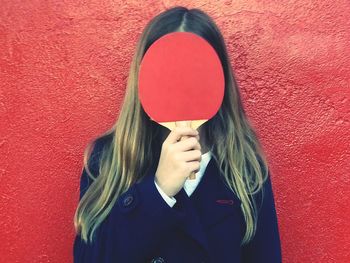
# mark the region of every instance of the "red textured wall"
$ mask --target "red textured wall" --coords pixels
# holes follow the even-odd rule
[[[0,165],[0,248],[1,262],[72,262],[73,225],[72,220],[77,203],[83,150],[88,140],[109,128],[116,119],[124,93],[127,75],[136,40],[149,19],[168,6],[178,4],[201,8],[212,15],[223,32],[247,111],[258,131],[270,161],[276,204],[280,227],[284,262],[350,262],[349,184],[350,180],[349,126],[350,108],[350,2],[346,0],[302,1],[209,1],[158,1],[148,4],[144,1],[57,1],[17,1],[1,1],[0,14],[0,48],[1,83],[0,104],[1,115]]]

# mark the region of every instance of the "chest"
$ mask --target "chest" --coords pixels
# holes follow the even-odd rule
[[[240,243],[243,237],[245,227],[239,201],[235,200],[236,202],[223,209],[222,211],[208,218],[203,217],[205,213],[199,209],[195,210],[195,214],[188,219],[192,222],[185,222],[174,229],[164,243],[161,244],[153,253],[153,258],[161,257],[166,262],[241,262],[241,252]],[[218,199],[222,201],[227,199]]]

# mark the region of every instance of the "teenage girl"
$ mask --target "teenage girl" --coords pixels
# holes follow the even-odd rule
[[[281,263],[281,247],[273,191],[267,162],[256,134],[243,108],[238,87],[231,68],[223,37],[214,21],[204,11],[177,6],[167,10],[152,19],[142,33],[131,65],[125,98],[117,121],[111,129],[89,144],[84,153],[84,165],[80,183],[80,200],[75,214],[74,221],[77,235],[74,241],[74,262],[128,262],[175,262],[179,263],[218,262],[224,263],[255,262]],[[195,33],[207,40],[217,52],[223,66],[225,77],[225,90],[222,104],[217,114],[196,131],[180,123],[176,130],[170,131],[149,119],[139,102],[137,82],[140,63],[144,54],[153,42],[164,35],[176,31],[182,31]],[[188,178],[192,171],[196,172],[196,179],[192,180]],[[189,136],[188,138],[180,141],[181,136]]]

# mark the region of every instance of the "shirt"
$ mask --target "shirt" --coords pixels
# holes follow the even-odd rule
[[[198,172],[196,173],[196,177],[195,179],[191,179],[187,178],[185,182],[183,187],[189,197],[191,195],[199,183],[210,160],[212,156],[211,155],[211,151],[206,152],[208,153],[202,154],[202,159],[200,163],[200,168]],[[167,203],[170,207],[174,206],[177,200],[173,197],[168,196],[160,187],[154,180],[154,182],[158,190],[162,197]]]

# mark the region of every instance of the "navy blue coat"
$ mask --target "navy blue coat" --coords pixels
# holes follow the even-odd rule
[[[265,191],[264,197],[258,220],[257,232],[253,240],[247,245],[241,247],[240,243],[245,230],[245,226],[240,199],[225,186],[219,175],[216,163],[211,157],[200,183],[189,198],[183,188],[175,197],[177,201],[172,209],[160,195],[154,183],[154,176],[158,162],[153,164],[142,181],[133,185],[129,190],[120,196],[106,220],[101,224],[96,233],[96,238],[93,244],[85,244],[78,234],[75,238],[73,248],[74,262],[97,263],[124,262],[128,263],[151,262],[171,262],[182,263],[213,262],[227,263],[252,262],[281,263],[281,249],[278,225],[270,176],[264,185]],[[80,186],[80,199],[92,181],[84,170],[81,177]],[[91,155],[96,157],[101,146],[97,145]],[[257,201],[259,206],[261,199],[258,194]],[[98,167],[94,166],[92,170],[97,171]]]

